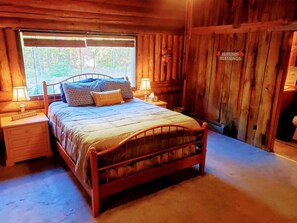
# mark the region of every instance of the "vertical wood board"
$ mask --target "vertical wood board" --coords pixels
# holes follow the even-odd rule
[[[274,97],[275,85],[277,78],[278,67],[278,63],[281,51],[283,32],[272,32],[271,37],[270,46],[268,54],[267,60],[262,87],[261,98],[257,123],[257,129],[255,135],[254,145],[261,148],[265,148],[265,145],[267,145],[267,132],[271,122],[270,118],[272,113],[272,107],[274,102],[273,97]]]
[[[12,86],[11,75],[9,67],[7,51],[5,35],[4,34],[4,30],[2,29],[0,29],[0,90],[3,91],[10,91],[12,90]]]
[[[251,100],[252,89],[253,79],[255,71],[255,59],[257,48],[257,44],[259,37],[259,33],[248,33],[247,42],[248,40],[248,45],[245,52],[245,56],[244,60],[246,65],[244,71],[245,72],[244,79],[244,85],[243,87],[242,98],[240,116],[238,129],[238,133],[237,138],[240,140],[244,141],[246,140],[249,112]]]
[[[242,70],[243,66],[243,60],[239,61],[233,61],[231,76],[230,88],[228,104],[228,111],[227,113],[229,125],[231,125],[231,136],[233,137],[237,137],[238,129],[240,114],[240,107],[242,98],[242,94],[243,82],[244,78]],[[235,34],[234,37],[234,51],[237,52],[242,51],[240,52],[245,52],[246,36],[245,32],[242,34]]]
[[[162,38],[161,34],[156,34],[155,41],[155,58],[154,75],[154,81],[160,81],[161,71],[161,44]]]
[[[254,60],[255,58],[255,72],[253,75],[252,91],[251,98],[250,108],[249,112],[247,132],[247,137],[246,141],[250,144],[254,145],[254,138],[255,132],[257,128],[257,122],[260,102],[262,90],[263,81],[265,70],[268,53],[271,33],[269,32],[262,32],[259,37],[256,54]]]

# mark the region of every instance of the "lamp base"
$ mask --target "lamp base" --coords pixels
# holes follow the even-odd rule
[[[148,99],[147,95],[147,91],[144,91],[144,101],[147,101],[147,97]]]
[[[25,109],[26,105],[24,104],[20,104],[20,113],[24,113],[25,111]]]

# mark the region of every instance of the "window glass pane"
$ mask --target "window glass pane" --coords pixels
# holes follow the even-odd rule
[[[118,39],[113,46],[112,42],[107,44],[93,44],[97,46],[89,46],[83,47],[75,45],[64,47],[60,45],[56,47],[53,47],[54,42],[49,41],[49,45],[43,38],[42,47],[41,42],[35,41],[30,41],[30,46],[23,46],[24,61],[27,84],[29,95],[39,95],[43,94],[42,87],[42,82],[53,83],[63,80],[71,76],[82,73],[100,73],[115,77],[120,77],[127,76],[130,81],[132,86],[135,86],[135,46],[127,41],[123,41],[123,46],[119,46]],[[55,93],[59,93],[59,89],[55,89]],[[31,46],[35,44],[38,46]]]

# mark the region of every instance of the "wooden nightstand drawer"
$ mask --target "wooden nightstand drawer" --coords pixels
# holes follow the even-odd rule
[[[22,137],[18,139],[12,140],[9,142],[13,149],[20,147],[22,147],[28,145],[35,145],[44,144],[44,141],[46,141],[46,136],[44,133],[43,135],[30,137]]]
[[[13,127],[8,129],[7,132],[8,135],[10,139],[16,139],[23,138],[25,139],[29,137],[36,136],[41,135],[39,134],[44,134],[46,133],[47,123],[39,123],[41,124],[36,124],[30,125],[29,129],[28,126],[18,127]]]
[[[52,152],[50,148],[49,132],[48,127],[48,119],[43,113],[39,113],[35,116],[26,118],[18,120],[12,121],[10,117],[5,117],[1,118],[2,127],[3,129],[5,142],[6,152],[6,166],[12,166],[16,162],[34,158],[42,156],[52,156]]]
[[[44,143],[42,144],[37,144],[27,145],[19,148],[12,151],[14,158],[14,162],[16,162],[21,161],[38,157],[44,155],[44,147],[45,149],[47,145]]]

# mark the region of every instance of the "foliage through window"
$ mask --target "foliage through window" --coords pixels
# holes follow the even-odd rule
[[[42,86],[42,82],[54,83],[65,79],[76,74],[85,73],[100,73],[115,77],[119,77],[128,76],[132,86],[135,86],[135,38],[130,36],[99,36],[61,35],[39,33],[22,32],[23,45],[23,53],[26,77],[28,91],[30,96],[39,95],[43,95]]]

